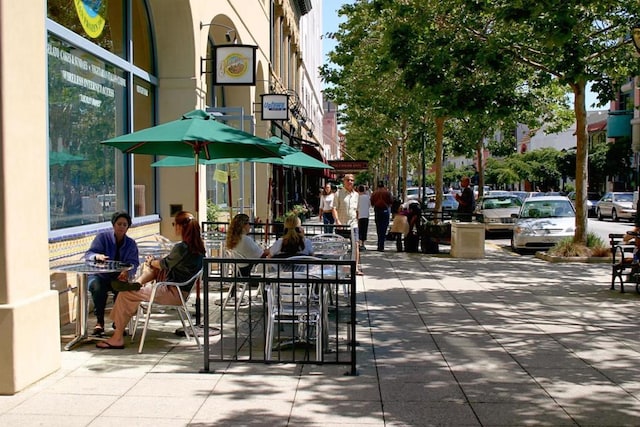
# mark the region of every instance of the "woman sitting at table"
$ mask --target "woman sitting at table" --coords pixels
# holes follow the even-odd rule
[[[269,250],[270,257],[276,257],[281,258],[300,255],[313,255],[313,246],[311,241],[304,236],[304,232],[301,226],[300,218],[296,215],[290,215],[285,218],[284,225],[284,235],[273,244]]]
[[[198,222],[190,212],[182,211],[175,215],[173,224],[175,234],[181,237],[181,242],[177,243],[166,257],[159,260],[147,255],[146,262],[147,267],[139,279],[139,283],[131,284],[137,287],[152,280],[173,282],[178,283],[187,281],[192,277],[202,268],[205,251],[205,247]],[[137,290],[131,290],[120,292],[111,313],[111,317],[115,324],[114,334],[108,339],[97,344],[97,348],[108,349],[124,349],[124,330],[129,321],[136,313],[140,302],[149,300],[153,287],[142,287]],[[195,283],[191,283],[180,291],[175,286],[159,286],[156,291],[155,300],[158,304],[175,305],[181,305],[180,292],[186,297]]]
[[[247,235],[250,230],[249,216],[240,212],[232,220],[229,226],[226,238],[226,248],[243,258],[263,258],[269,256],[269,250],[261,248],[252,238]],[[249,263],[237,263],[239,274],[243,277],[249,277],[253,265]]]
[[[97,234],[84,256],[85,260],[99,262],[109,260],[131,264],[132,268],[127,271],[90,275],[88,281],[88,287],[93,301],[96,324],[92,335],[100,336],[104,335],[104,318],[109,292],[114,292],[114,299],[118,294],[112,287],[110,283],[114,280],[126,281],[134,275],[139,265],[139,252],[135,241],[126,235],[131,223],[131,217],[127,212],[119,211],[112,215],[111,222],[114,229]]]

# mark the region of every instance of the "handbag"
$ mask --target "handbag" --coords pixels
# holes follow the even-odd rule
[[[419,252],[419,238],[417,234],[413,232],[406,235],[405,240],[405,252]]]

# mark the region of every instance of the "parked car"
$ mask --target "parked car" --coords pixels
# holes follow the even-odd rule
[[[411,200],[416,200],[420,201],[422,197],[423,194],[422,187],[408,187],[407,190],[407,200],[404,202],[407,202]],[[433,190],[432,189],[427,187],[425,190],[425,195],[433,194]]]
[[[448,194],[443,194],[442,207],[442,211],[456,211],[458,208],[458,203],[455,198],[452,194],[446,193]],[[427,196],[427,200],[426,207],[427,210],[431,210],[435,209],[435,205],[436,195],[432,194]]]
[[[517,195],[506,194],[508,195],[491,195],[480,198],[476,205],[476,213],[482,214],[486,232],[512,232],[515,221],[515,218],[511,215],[515,214],[517,215],[523,202]]]
[[[610,217],[613,221],[617,221],[621,218],[631,220],[635,219],[636,212],[636,208],[633,203],[634,199],[633,192],[608,192],[597,202],[596,209],[596,215],[598,220],[602,220],[606,217]]]
[[[511,194],[518,197],[523,201],[530,196],[530,192],[522,191],[511,191],[510,194]]]
[[[574,236],[575,230],[575,210],[570,200],[565,196],[540,196],[526,199],[523,203],[518,214],[514,214],[516,221],[514,225],[511,246],[514,251],[519,252],[527,250],[547,250],[563,239]]]
[[[601,198],[601,194],[596,192],[587,192],[587,215],[590,217],[596,217],[596,206],[598,202]],[[575,208],[575,202],[576,194],[574,190],[568,194],[569,199],[574,203]]]

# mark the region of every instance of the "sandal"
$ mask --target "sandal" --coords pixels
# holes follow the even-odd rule
[[[125,348],[125,346],[123,345],[113,345],[107,342],[108,341],[103,341],[96,344],[96,348],[101,349],[116,349],[120,350]]]
[[[104,328],[100,325],[96,325],[91,335],[100,337],[104,336]]]

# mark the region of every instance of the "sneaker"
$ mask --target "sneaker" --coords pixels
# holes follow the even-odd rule
[[[112,280],[111,285],[114,291],[120,292],[123,291],[134,291],[138,290],[142,287],[140,283],[134,282],[129,282],[116,280]]]

